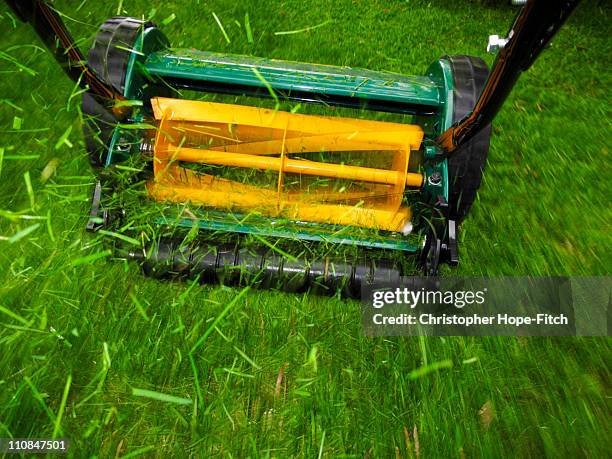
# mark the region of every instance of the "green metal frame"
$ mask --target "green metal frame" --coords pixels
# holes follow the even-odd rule
[[[220,85],[231,88],[256,88],[267,91],[266,83],[276,91],[283,92],[289,95],[293,92],[306,93],[316,96],[346,98],[405,106],[404,112],[435,111],[444,102],[438,87],[430,78],[423,76],[406,76],[389,72],[380,72],[342,67],[308,64],[260,58],[183,49],[171,49],[149,54],[145,62],[146,71],[151,76],[191,82],[200,82],[206,85]]]
[[[439,183],[431,183],[426,178],[421,199],[434,204],[440,197],[448,201],[449,193],[447,161],[432,161],[440,152],[431,140],[452,125],[453,81],[449,65],[444,59],[434,62],[425,76],[405,76],[397,74],[323,65],[297,63],[250,57],[181,49],[167,49],[151,52],[166,40],[156,28],[141,36],[133,50],[127,72],[124,96],[143,101],[143,108],[138,118],[142,120],[148,115],[147,98],[160,93],[167,94],[167,83],[184,88],[221,92],[252,93],[269,96],[270,88],[285,97],[343,105],[365,104],[371,109],[415,114],[415,121],[425,129],[423,172],[427,178],[436,172],[443,178]],[[420,248],[413,235],[408,237],[397,234],[379,234],[369,237],[344,235],[343,228],[296,222],[286,227],[258,222],[245,222],[236,215],[231,219],[209,212],[206,219],[197,220],[199,227],[204,230],[357,245],[364,247],[415,252]],[[134,131],[119,127],[114,131],[107,162],[107,168],[120,161],[126,153],[116,148],[121,137],[133,137]],[[181,218],[177,212],[157,219],[154,223],[190,228],[194,225],[192,220]]]
[[[195,220],[180,217],[176,214],[169,213],[165,216],[157,218],[154,222],[161,225],[176,226],[191,229],[195,222],[201,230],[227,232],[290,239],[294,239],[335,244],[343,244],[371,248],[397,250],[408,252],[414,252],[418,250],[418,242],[415,237],[409,238],[404,237],[400,234],[382,234],[365,238],[343,233],[348,227],[339,228],[331,225],[316,224],[301,222],[289,222],[280,219],[260,217],[254,218],[233,212],[231,219],[219,212],[207,212],[205,218]]]

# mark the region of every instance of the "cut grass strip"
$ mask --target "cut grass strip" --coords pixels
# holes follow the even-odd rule
[[[52,439],[56,439],[61,429],[61,423],[65,408],[72,380],[72,376],[70,373],[67,378],[62,397],[56,418],[55,418],[53,434],[52,435]]]
[[[133,48],[129,48],[124,46],[116,45],[114,46],[118,49],[120,49],[130,53],[141,56],[145,56],[145,54],[144,53]]]
[[[17,242],[30,234],[36,230],[40,225],[39,223],[36,223],[18,232],[8,239],[8,242],[11,244]]]
[[[60,137],[54,146],[55,150],[58,150],[61,146],[66,145],[70,148],[74,146],[73,145],[68,139],[68,138],[71,133],[72,129],[72,125],[69,125],[67,129],[65,131]]]
[[[230,301],[219,315],[215,319],[202,336],[195,344],[190,351],[190,353],[194,353],[204,342],[212,332],[213,332],[217,325],[223,318],[235,305],[251,288],[247,286],[236,296]]]
[[[135,239],[125,235],[118,233],[110,231],[104,230],[98,230],[98,233],[109,236],[114,237],[123,241],[129,243],[133,245],[139,246],[141,245],[139,241]]]
[[[170,15],[163,20],[162,21],[162,25],[166,26],[176,19],[176,17],[175,13],[171,13]]]
[[[30,203],[30,207],[33,209],[35,206],[35,199],[29,171],[26,171],[23,176],[29,198]]]
[[[123,107],[143,106],[143,102],[139,100],[116,100],[118,101],[114,101],[114,105],[112,105],[116,108]]]
[[[18,111],[23,112],[23,108],[13,103],[11,100],[7,99],[0,99],[0,104],[5,104]]]
[[[51,217],[51,211],[49,208],[47,212],[46,224],[48,233],[50,238],[52,242],[55,242],[55,238],[52,226]]]
[[[322,434],[322,436],[319,450],[318,455],[318,459],[321,459],[323,456],[323,450],[325,439],[326,433],[325,429]]]
[[[280,101],[276,93],[270,84],[261,74],[257,69],[258,68],[253,67],[252,70],[253,72],[266,88],[275,102],[275,110],[278,110],[280,106]]]
[[[244,21],[247,39],[248,44],[253,44],[254,42],[252,31],[250,23],[249,14],[245,12],[245,16]]]
[[[158,447],[155,445],[151,445],[143,447],[142,447],[135,450],[123,456],[121,456],[121,459],[126,459],[144,455],[144,454],[156,449]]]
[[[31,215],[25,214],[18,212],[14,212],[0,209],[0,216],[9,220],[13,222],[20,220],[45,220],[48,218],[44,216]]]
[[[36,155],[4,155],[4,159],[9,160],[35,160],[40,158],[40,155],[34,154]]]
[[[44,184],[54,175],[60,163],[59,159],[55,158],[50,160],[40,174],[40,183]]]
[[[1,324],[6,328],[7,328],[19,331],[32,333],[43,334],[47,334],[48,332],[46,331],[32,328],[19,326],[17,325],[5,324]]]
[[[301,33],[317,29],[318,28],[322,27],[334,21],[330,20],[327,20],[322,23],[312,26],[300,29],[288,31],[284,31],[274,32],[274,35],[288,35]]]
[[[151,129],[156,130],[157,128],[156,126],[148,123],[121,123],[123,124],[118,124],[117,126],[122,129],[137,130],[144,130]]]
[[[16,20],[14,16],[8,12],[5,12],[6,16],[10,19],[13,29],[15,29],[17,28],[17,24]],[[1,18],[1,14],[0,16]]]
[[[144,170],[141,168],[136,168],[128,166],[118,165],[114,166],[116,170],[123,170],[133,172],[141,172]]]
[[[453,366],[453,362],[449,359],[436,362],[429,365],[425,365],[420,367],[413,370],[409,373],[409,379],[416,379],[424,376],[430,373],[435,372],[441,369],[450,368]]]
[[[23,129],[17,130],[13,129],[7,130],[0,130],[0,133],[20,133],[18,134],[27,133],[34,133],[45,132],[50,130],[50,128],[46,127],[44,128]]]
[[[25,325],[25,326],[29,326],[30,324],[27,320],[12,311],[5,307],[1,305],[0,306],[0,312],[1,312],[12,318]]]
[[[212,13],[212,14],[223,35],[225,39],[228,44],[232,42],[231,41],[220,20],[217,15],[213,12]]]
[[[138,299],[134,294],[130,292],[129,295],[130,299],[131,299],[133,304],[136,308],[139,313],[145,320],[145,321],[149,322],[150,320],[144,308]]]
[[[251,379],[255,377],[254,375],[249,374],[245,373],[230,369],[231,368],[223,368],[223,370],[229,374],[231,374],[237,376]]]
[[[194,384],[195,384],[197,400],[199,400],[200,405],[202,405],[204,401],[203,394],[202,396],[199,380],[198,372],[196,364],[192,354],[188,352],[188,356],[194,377]]]
[[[97,260],[110,256],[113,252],[109,249],[104,251],[103,251],[92,254],[72,260],[71,265],[73,266],[77,266],[85,264],[89,264]]]
[[[234,350],[242,357],[252,366],[256,369],[259,370],[262,368],[254,362],[247,354],[237,347],[233,345]]]
[[[39,403],[49,418],[51,422],[55,423],[56,419],[54,413],[50,410],[46,404],[42,395],[28,376],[24,376],[24,380],[29,387],[32,392],[34,397]]]
[[[254,237],[274,251],[292,261],[298,261],[298,258],[297,258],[290,254],[278,248],[274,245],[269,242],[262,237],[256,234],[253,234]]]
[[[164,402],[177,404],[182,405],[190,405],[192,402],[192,400],[163,393],[149,390],[137,388],[132,388],[132,395],[151,399]]]

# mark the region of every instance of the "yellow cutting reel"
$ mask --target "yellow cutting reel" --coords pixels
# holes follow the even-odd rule
[[[266,216],[287,218],[291,220],[335,224],[402,232],[410,223],[410,208],[402,203],[406,187],[420,188],[424,179],[421,174],[408,168],[411,151],[419,149],[424,133],[420,126],[358,119],[305,115],[254,107],[157,97],[152,100],[154,116],[159,123],[154,146],[154,177],[148,184],[148,193],[156,200],[191,203],[219,209],[259,213]]]

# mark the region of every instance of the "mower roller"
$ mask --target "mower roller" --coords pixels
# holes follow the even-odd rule
[[[87,59],[81,54],[57,12],[43,0],[5,0],[23,21],[29,22],[71,78],[85,89],[82,108],[85,140],[91,163],[97,174],[88,229],[114,235],[121,233],[130,237],[110,239],[118,256],[138,260],[146,273],[157,276],[186,276],[229,285],[245,283],[294,291],[312,290],[358,296],[363,282],[396,281],[407,274],[402,260],[413,253],[425,276],[437,275],[440,263],[458,263],[457,230],[475,200],[486,162],[492,121],[522,71],[526,71],[572,11],[578,1],[530,2],[520,10],[490,71],[479,56],[445,56],[431,64],[423,77],[174,48],[154,23],[127,17],[113,17],[101,25]],[[272,99],[276,106],[260,107],[219,102],[203,93],[211,93]],[[138,224],[121,196],[127,188],[140,191],[136,204],[157,203]],[[303,114],[279,110],[280,102],[295,101],[323,105],[327,114]],[[369,119],[384,111],[411,123]],[[123,240],[140,241],[139,245],[119,245]],[[358,113],[358,117],[338,117],[338,113]]]

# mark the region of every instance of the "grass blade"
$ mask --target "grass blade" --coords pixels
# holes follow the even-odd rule
[[[47,230],[50,238],[52,242],[55,242],[55,238],[52,226],[51,219],[51,211],[49,208],[47,212],[46,224]]]
[[[217,15],[213,12],[212,14],[222,33],[225,39],[228,44],[232,42],[231,41],[220,20]]]
[[[26,188],[29,198],[30,203],[30,207],[33,209],[35,206],[35,202],[33,189],[32,185],[29,171],[26,171],[23,176],[25,182]]]
[[[162,25],[166,26],[176,19],[176,17],[175,13],[171,13],[170,15],[163,20],[162,21]]]
[[[0,103],[3,104],[5,104],[16,110],[20,112],[23,112],[23,108],[22,108],[11,101],[12,100],[6,99],[0,99]]]
[[[18,232],[8,239],[8,243],[12,244],[20,240],[36,230],[40,225],[39,223],[32,225]]]
[[[236,296],[228,303],[224,309],[215,319],[199,340],[195,344],[190,351],[190,353],[194,353],[204,342],[208,337],[214,330],[217,325],[223,318],[246,293],[251,287],[247,286]]]
[[[249,374],[245,373],[230,369],[231,368],[223,368],[224,371],[230,374],[237,376],[247,378],[252,379],[256,376]]]
[[[148,445],[150,446],[145,446],[137,449],[123,456],[121,456],[121,459],[127,459],[139,456],[154,450],[157,449],[157,445]]]
[[[257,364],[244,352],[236,346],[233,346],[234,350],[250,364],[257,370],[261,370],[261,367]]]
[[[136,308],[139,313],[147,322],[150,320],[144,308],[138,299],[134,294],[130,292],[129,294],[130,298],[131,299],[133,304]]]
[[[135,239],[125,235],[118,233],[110,231],[104,230],[98,230],[98,233],[116,238],[124,241],[133,245],[139,246],[141,245],[139,241]]]
[[[323,450],[325,439],[326,431],[324,430],[322,434],[322,436],[318,454],[318,459],[321,459],[323,456]]]
[[[49,418],[49,420],[55,423],[55,417],[54,413],[50,410],[46,404],[42,395],[38,390],[29,377],[25,375],[24,380],[29,387],[33,394],[35,399],[38,401]]]
[[[100,252],[98,252],[83,257],[77,258],[72,261],[72,266],[77,266],[91,263],[96,260],[110,256],[112,253],[111,249]]]
[[[189,352],[188,356],[194,377],[194,383],[196,388],[196,392],[197,400],[198,398],[200,404],[203,404],[204,400],[203,396],[201,392],[197,367],[194,359],[192,354],[190,353]]]
[[[280,103],[279,99],[276,93],[270,84],[261,74],[258,70],[257,68],[253,67],[252,70],[258,79],[262,82],[269,92],[271,96],[275,101],[276,105],[276,110],[278,110]]]
[[[294,256],[280,249],[274,245],[272,244],[262,237],[256,234],[253,234],[254,237],[274,251],[292,261],[298,261],[298,258],[294,257]]]
[[[244,20],[246,33],[247,37],[247,41],[249,44],[253,44],[254,42],[252,31],[251,27],[248,13],[245,14],[245,18]]]
[[[415,369],[411,371],[408,375],[410,379],[416,379],[424,376],[430,373],[437,371],[441,369],[450,368],[453,366],[453,362],[449,359],[436,362],[429,365],[425,365]]]
[[[16,115],[13,119],[12,128],[14,130],[21,130],[22,125],[23,123],[23,119],[17,116]]]
[[[29,326],[30,324],[27,320],[1,305],[0,306],[0,312],[1,312],[16,320],[20,322],[26,326]]]
[[[56,418],[55,418],[53,434],[52,435],[52,439],[56,439],[60,431],[61,427],[61,422],[65,408],[72,380],[72,376],[70,373],[67,378],[62,397]]]
[[[317,25],[295,30],[287,31],[283,31],[275,32],[274,35],[288,35],[301,33],[317,29],[318,28],[322,27],[332,22],[332,20],[328,20],[324,22]]]
[[[74,145],[68,140],[68,138],[71,133],[72,129],[72,125],[70,125],[60,137],[54,146],[55,150],[58,150],[61,146],[65,144],[70,148]]]
[[[193,401],[191,399],[179,397],[159,392],[143,389],[136,388],[132,388],[132,395],[151,399],[164,402],[177,404],[182,405],[190,405]]]

